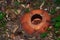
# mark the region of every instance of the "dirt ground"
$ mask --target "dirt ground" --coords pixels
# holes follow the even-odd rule
[[[54,18],[56,18],[57,16],[60,15],[60,1],[59,0],[57,1],[56,0],[0,0],[0,40],[60,40],[60,30],[55,31],[55,28],[54,25],[57,26],[55,25],[56,22],[54,21]],[[23,30],[23,28],[22,28],[21,23],[20,23],[21,21],[20,21],[20,17],[26,13],[27,13],[32,10],[31,10],[40,9],[47,11],[51,17],[51,22],[50,22],[50,25],[46,33],[47,33],[47,37],[46,34],[43,34],[43,35],[39,34],[37,37],[34,34],[33,35],[30,35],[28,34]],[[1,16],[1,13],[4,13],[2,15],[5,15],[5,16]],[[57,24],[59,26],[60,29],[60,25],[58,23]],[[60,16],[59,16],[58,20],[59,20]],[[45,35],[44,37],[43,35]],[[60,20],[59,23],[60,23]],[[41,36],[42,36],[42,37]],[[46,37],[45,36],[46,36]]]

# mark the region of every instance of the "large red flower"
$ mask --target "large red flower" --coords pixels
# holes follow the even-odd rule
[[[48,13],[46,11],[38,9],[39,10],[33,10],[28,13],[26,13],[22,16],[21,16],[20,20],[22,25],[22,27],[24,30],[25,31],[29,34],[31,34],[36,33],[34,32],[41,33],[46,32],[46,29],[49,27],[50,17]]]

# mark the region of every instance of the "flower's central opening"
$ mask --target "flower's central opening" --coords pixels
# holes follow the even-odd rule
[[[32,16],[31,19],[32,24],[36,25],[41,23],[42,19],[42,16],[38,14],[36,14]]]

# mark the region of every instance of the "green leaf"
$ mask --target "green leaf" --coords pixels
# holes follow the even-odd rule
[[[54,25],[55,31],[58,31],[60,28],[60,22],[56,22]]]
[[[56,22],[55,24],[55,28],[60,28],[60,22]]]
[[[56,21],[60,21],[60,15],[58,15],[55,19]]]
[[[58,22],[59,25],[60,21],[60,15],[59,15],[56,17],[51,19],[52,23],[53,21],[54,26],[57,25]]]
[[[30,11],[29,8],[26,8],[25,12],[29,12]]]
[[[4,18],[5,14],[6,13],[0,12],[0,20],[2,20]]]
[[[16,13],[17,15],[18,13],[17,9],[14,9],[14,10]]]
[[[52,30],[50,29],[52,28],[47,28],[48,31]]]
[[[13,3],[17,6],[20,5],[20,2],[16,1]]]
[[[3,16],[4,15],[0,14],[0,20],[3,19]]]
[[[5,27],[6,23],[6,20],[2,20],[1,22],[0,20],[0,28],[3,27]]]
[[[41,38],[45,38],[46,37],[48,33],[44,32],[46,33],[42,33],[40,36]]]
[[[55,28],[55,32],[59,30],[60,28]]]
[[[54,0],[54,2],[56,5],[60,5],[60,0]]]
[[[54,7],[52,10],[51,8],[50,14],[52,14],[52,15],[56,13],[56,9]]]

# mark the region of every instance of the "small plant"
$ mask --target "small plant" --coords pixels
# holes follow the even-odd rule
[[[51,13],[52,15],[56,13],[56,8],[52,8],[50,11],[50,15]]]
[[[3,20],[5,15],[6,14],[0,11],[0,20]]]
[[[28,7],[27,9],[26,7],[25,12],[29,12],[30,11]]]
[[[1,31],[0,29],[0,34],[5,33],[6,29],[6,26],[5,28],[6,24],[6,20],[4,19],[6,14],[2,12],[0,12],[0,27]]]
[[[48,33],[46,31],[44,34],[43,32],[40,36],[41,38],[45,38],[46,37]]]
[[[53,22],[54,25],[53,25],[55,29],[55,31],[59,30],[60,28],[60,15],[56,16],[58,17],[53,18],[54,21]]]

